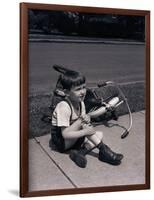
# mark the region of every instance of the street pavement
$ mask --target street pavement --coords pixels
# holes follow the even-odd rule
[[[132,185],[137,184],[145,184],[145,112],[143,111],[132,114],[133,118],[133,125],[131,130],[129,134],[125,139],[121,139],[121,135],[124,130],[122,127],[128,127],[128,115],[121,116],[117,122],[113,121],[116,125],[110,128],[106,127],[102,125],[96,126],[95,129],[103,131],[104,135],[104,143],[108,144],[114,151],[122,153],[124,157],[120,166],[113,166],[103,162],[100,162],[97,157],[99,151],[96,149],[87,156],[88,163],[86,168],[80,168],[73,163],[70,159],[68,154],[62,154],[54,150],[49,148],[49,144],[50,134],[43,136],[34,138],[29,140],[29,191],[50,190],[60,189],[77,188],[99,187],[106,186]]]
[[[91,41],[87,43],[80,42],[76,43],[66,42],[65,39],[65,43],[57,42],[29,42],[29,95],[36,95],[49,94],[54,90],[58,77],[58,73],[51,67],[55,64],[61,65],[78,71],[84,74],[86,78],[87,87],[96,86],[98,82],[111,80],[120,83],[145,82],[145,44],[140,44],[140,45],[129,42],[121,44],[119,40],[116,44],[111,41],[107,41],[107,43],[92,43]]]

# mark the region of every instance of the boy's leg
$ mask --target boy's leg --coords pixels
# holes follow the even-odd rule
[[[96,146],[99,150],[99,157],[98,157],[100,161],[106,162],[110,164],[116,165],[120,164],[123,157],[123,155],[118,153],[113,152],[107,145],[103,143],[103,133],[99,131],[95,131],[97,132],[93,135],[88,137],[88,138],[90,141],[89,143],[93,149],[93,146]]]
[[[81,137],[81,139],[80,137],[72,147],[70,151],[70,155],[69,155],[72,161],[74,161],[79,167],[84,168],[85,168],[87,164],[87,160],[84,153],[83,154],[83,149],[82,147],[84,143],[85,139],[85,137]]]
[[[65,146],[65,150],[67,150],[74,146],[74,145],[77,141],[77,139],[66,139],[64,140]]]
[[[94,148],[98,148],[99,150],[99,157],[98,157],[100,161],[106,162],[113,165],[119,165],[121,162],[121,158],[122,160],[123,156],[122,154],[118,154],[114,152],[106,145],[102,142],[103,138],[103,133],[99,131],[95,131],[97,132],[93,135],[92,136],[88,136],[86,141],[85,142],[85,147],[79,151],[75,150],[72,151],[70,155],[70,158],[80,167],[86,167],[87,162],[88,161],[84,159],[86,154],[93,150]]]
[[[94,135],[85,137],[88,139],[84,141],[86,142],[85,143],[88,149],[92,148],[90,149],[93,149],[95,146],[97,149],[97,145],[99,145],[102,140],[103,142],[103,132],[99,131],[96,131]]]

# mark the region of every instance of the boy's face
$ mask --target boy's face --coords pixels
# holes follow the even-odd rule
[[[86,84],[83,84],[81,85],[70,88],[72,89],[69,91],[69,97],[71,101],[78,103],[84,100],[86,93]]]

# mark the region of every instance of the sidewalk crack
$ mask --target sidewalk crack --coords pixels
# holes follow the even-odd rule
[[[76,188],[77,188],[77,186],[65,172],[58,164],[51,156],[50,154],[49,156],[49,154],[44,148],[38,140],[34,137],[34,139],[36,142],[45,153],[52,161],[61,172],[72,185],[73,186]]]

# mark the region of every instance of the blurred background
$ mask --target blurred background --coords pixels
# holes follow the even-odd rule
[[[139,40],[144,41],[145,35],[144,29],[145,21],[143,16],[136,16],[120,15],[87,13],[75,12],[52,11],[45,10],[47,11],[35,10],[29,10],[29,34],[45,34],[74,36],[98,37],[103,38],[107,37],[108,38],[123,38]]]

